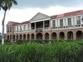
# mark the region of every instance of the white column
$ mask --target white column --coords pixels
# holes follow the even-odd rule
[[[23,34],[20,35],[22,35],[22,39],[20,40],[24,40]]]
[[[29,39],[31,40],[31,33]]]
[[[20,39],[20,35],[18,33],[18,41]]]
[[[26,36],[26,41],[27,39],[27,33],[25,34]]]
[[[51,33],[49,33],[49,40],[51,40]]]
[[[45,29],[45,22],[43,20],[43,32]]]
[[[36,33],[34,33],[34,40],[36,40]]]
[[[59,31],[57,34],[57,40],[60,40],[59,36],[60,38],[59,33]]]
[[[34,40],[36,40],[36,34],[35,32],[34,35]],[[35,24],[35,31],[36,33],[36,22]]]
[[[50,25],[52,25],[51,22],[53,20],[49,20],[49,28],[50,30],[52,26]]]
[[[76,40],[76,32],[73,32],[73,40]]]
[[[35,33],[36,31],[36,22],[35,24]]]
[[[64,40],[67,40],[67,32],[64,32],[65,35]]]
[[[45,33],[44,35],[45,24],[44,25],[45,22],[43,20],[43,40],[45,40]]]

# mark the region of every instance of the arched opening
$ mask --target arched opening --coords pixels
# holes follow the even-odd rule
[[[12,35],[10,35],[10,41],[12,39]]]
[[[22,35],[20,33],[20,40],[22,40]]]
[[[36,38],[37,36],[37,40],[42,40],[42,33],[37,33]]]
[[[76,39],[78,40],[83,39],[83,32],[81,31],[77,31],[76,34]]]
[[[64,32],[60,32],[59,36],[60,40],[64,40],[65,37]]]
[[[26,34],[23,35],[23,40],[26,40]]]
[[[73,40],[73,32],[71,31],[70,30],[67,34],[68,41],[69,40]]]
[[[16,35],[16,40],[18,40],[18,35]]]
[[[51,36],[52,40],[56,40],[57,39],[57,35],[54,31]]]
[[[9,40],[9,35],[7,35],[7,40]]]
[[[27,34],[27,40],[30,40],[30,36],[31,35]]]
[[[34,40],[34,34],[31,34],[31,39]]]
[[[49,33],[45,33],[45,40],[49,40]]]
[[[15,35],[13,35],[13,39],[15,42]]]

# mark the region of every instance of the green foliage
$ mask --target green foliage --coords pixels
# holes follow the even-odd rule
[[[14,44],[10,45],[9,44],[5,45],[1,45],[0,48],[0,62],[83,62],[83,43],[81,42],[79,42],[75,41],[77,42],[73,41],[74,42],[69,41],[69,42],[59,40],[62,42],[57,41],[54,43],[53,44],[53,39],[50,44],[49,42],[47,43],[42,44],[44,43],[37,43],[34,41],[29,42],[31,43],[27,42],[29,43],[18,44]]]

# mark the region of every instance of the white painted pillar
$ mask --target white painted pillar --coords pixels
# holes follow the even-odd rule
[[[49,33],[49,40],[51,40],[51,33]]]
[[[18,40],[20,40],[20,35],[18,35]]]
[[[60,40],[59,35],[59,33],[57,33],[57,40]]]
[[[35,24],[35,31],[36,29],[36,22]]]
[[[65,35],[64,40],[67,40],[67,32],[64,32]]]
[[[30,38],[29,38],[31,41],[31,35],[30,33]]]
[[[44,34],[45,26],[45,21],[43,21],[43,35],[42,33],[43,37],[42,39],[45,40],[45,32]]]
[[[73,40],[76,40],[76,32],[73,32]]]
[[[38,40],[36,38],[36,33],[34,33],[34,40]]]
[[[26,41],[27,39],[27,33],[25,34],[26,36]]]
[[[23,34],[21,34],[22,36],[22,40],[24,40]]]
[[[43,20],[43,32],[45,28],[45,22]]]

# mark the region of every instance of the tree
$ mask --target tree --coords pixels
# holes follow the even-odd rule
[[[4,43],[4,24],[7,11],[7,10],[12,9],[10,8],[14,5],[18,5],[17,4],[16,0],[1,0],[0,3],[0,7],[4,12],[4,14],[2,22],[2,46]]]

